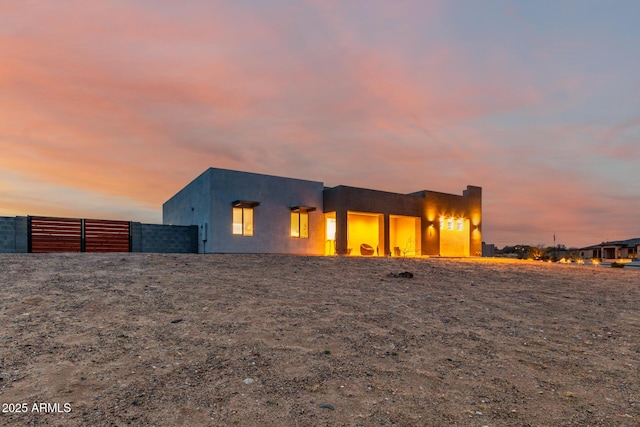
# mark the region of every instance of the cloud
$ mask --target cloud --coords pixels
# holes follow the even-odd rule
[[[634,117],[617,123],[614,123],[603,130],[598,131],[594,131],[594,136],[598,142],[593,147],[593,151],[598,155],[604,156],[618,160],[628,162],[637,162],[640,158],[640,145],[637,143],[640,138],[640,117]]]
[[[33,180],[27,175],[10,172],[0,172],[0,216],[13,216],[40,215],[91,218],[105,218],[127,220],[136,219],[143,222],[161,223],[161,214],[157,207],[142,203],[138,200],[124,197],[109,196],[91,191],[85,191],[75,188],[56,185],[41,181]]]

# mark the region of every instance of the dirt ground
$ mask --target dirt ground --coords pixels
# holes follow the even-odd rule
[[[0,255],[0,425],[99,426],[123,425],[188,426],[639,426],[640,422],[640,270],[527,262],[496,263],[483,260],[335,258],[261,255],[62,254],[48,255]],[[388,276],[405,270],[414,273],[414,278]]]

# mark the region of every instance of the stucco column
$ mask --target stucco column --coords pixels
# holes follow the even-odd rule
[[[347,255],[347,211],[343,209],[338,209],[336,212],[336,233],[335,237],[336,253],[338,255]]]
[[[467,208],[470,221],[470,228],[469,232],[470,241],[469,256],[481,256],[482,252],[482,189],[479,187],[471,186],[467,186],[467,188],[463,193],[467,200]]]
[[[390,219],[388,214],[384,214],[383,217],[383,244],[384,252],[380,255],[389,256],[390,254]]]
[[[440,252],[440,247],[439,232],[440,234],[439,222],[433,221],[424,220],[423,223],[424,225],[422,229],[422,253],[425,255],[437,256]]]

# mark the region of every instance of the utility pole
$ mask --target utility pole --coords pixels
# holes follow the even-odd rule
[[[556,237],[555,230],[553,235],[554,247],[554,261],[557,261],[557,254]]]

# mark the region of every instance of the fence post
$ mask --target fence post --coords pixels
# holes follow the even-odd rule
[[[27,231],[28,237],[27,235],[28,247],[28,253],[32,253],[32,220],[31,222],[32,217],[31,216],[27,216]]]
[[[85,219],[81,219],[81,239],[80,243],[81,247],[80,248],[80,252],[86,252],[86,239],[85,228],[86,226]]]

